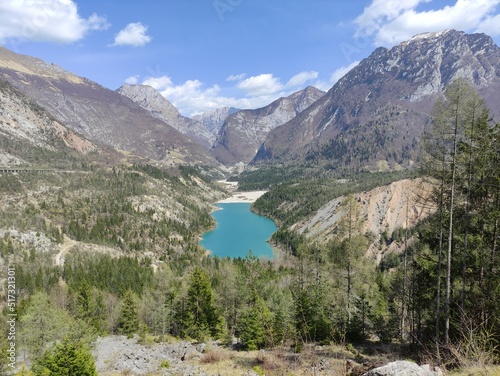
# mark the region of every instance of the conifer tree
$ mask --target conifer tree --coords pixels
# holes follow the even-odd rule
[[[193,271],[190,277],[190,283],[188,288],[184,313],[182,323],[183,328],[182,333],[184,336],[199,339],[203,339],[209,336],[217,337],[217,329],[219,322],[219,315],[215,306],[215,300],[208,274],[200,267],[196,267]]]
[[[121,314],[119,319],[118,326],[119,332],[125,335],[130,338],[138,331],[139,327],[139,320],[138,311],[136,303],[134,294],[131,290],[127,290],[124,296],[122,303],[122,307]]]
[[[56,345],[45,353],[41,358],[37,359],[34,366],[35,374],[42,376],[97,376],[97,374],[94,360],[90,351],[85,345],[65,340],[61,343]]]
[[[258,296],[254,296],[255,301],[253,305],[242,317],[240,323],[240,337],[246,350],[255,350],[263,348],[266,344],[271,344],[273,335],[272,330],[272,314],[264,300]]]

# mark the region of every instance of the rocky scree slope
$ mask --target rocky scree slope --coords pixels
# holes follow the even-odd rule
[[[429,201],[432,190],[431,184],[421,179],[403,179],[396,182],[354,195],[357,203],[357,207],[359,211],[358,216],[361,226],[359,230],[362,234],[371,233],[375,235],[374,244],[378,244],[382,233],[390,235],[396,230],[407,226],[411,228],[424,219],[435,210]],[[337,236],[336,229],[346,214],[345,197],[341,196],[330,201],[324,205],[311,216],[295,224],[290,228],[310,239],[318,239],[322,241],[327,241]]]
[[[46,111],[17,90],[6,81],[0,80],[0,167],[38,167],[65,168],[75,161],[103,161],[120,158],[113,150],[94,143],[68,128],[50,116]]]

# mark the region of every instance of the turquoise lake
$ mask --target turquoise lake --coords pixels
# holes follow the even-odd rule
[[[269,219],[255,214],[251,212],[249,203],[220,203],[215,205],[222,208],[211,213],[217,223],[216,228],[204,234],[199,244],[210,251],[212,256],[237,258],[238,257],[245,258],[251,249],[253,256],[272,258],[273,254],[272,246],[266,242],[277,229],[275,223]]]

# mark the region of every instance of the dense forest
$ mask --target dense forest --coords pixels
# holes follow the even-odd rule
[[[0,227],[36,232],[35,238],[49,240],[45,250],[21,241],[14,231],[2,231],[0,254],[4,263],[16,266],[15,284],[18,349],[27,366],[18,375],[96,375],[90,350],[95,338],[112,334],[139,335],[139,341],[168,341],[174,337],[200,341],[214,339],[241,350],[286,347],[299,354],[310,343],[352,346],[362,343],[398,344],[402,357],[429,360],[448,369],[493,364],[500,362],[500,255],[498,250],[500,207],[500,125],[494,124],[479,96],[460,80],[448,88],[445,97],[436,103],[431,127],[422,141],[421,171],[355,175],[345,184],[336,184],[337,178],[300,179],[290,172],[291,183],[281,181],[254,204],[254,210],[274,219],[280,228],[273,238],[281,256],[273,260],[261,260],[251,255],[238,259],[207,257],[197,243],[199,235],[212,226],[211,203],[225,194],[195,169],[185,168],[173,174],[147,165],[107,169],[91,168],[72,174],[0,176],[0,187],[3,197]],[[383,237],[384,242],[399,242],[402,253],[386,253],[380,263],[366,255],[372,234],[362,233],[359,204],[352,194],[418,174],[432,182],[433,214],[413,228],[404,228]],[[315,212],[324,202],[343,195],[344,212],[333,240],[311,239],[289,230],[289,226]],[[72,240],[76,243],[60,265],[52,261],[60,246]],[[1,327],[8,334],[8,304],[4,304]],[[2,354],[10,348],[5,334],[0,341]],[[1,357],[1,372],[10,371],[7,358]],[[62,370],[68,362],[74,365],[74,374]],[[253,189],[255,172],[247,183]]]

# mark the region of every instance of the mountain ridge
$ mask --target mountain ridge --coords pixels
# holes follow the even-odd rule
[[[181,115],[177,108],[152,87],[147,85],[132,85],[124,84],[116,92],[131,99],[141,107],[146,110],[154,117],[170,125],[183,134],[189,137],[203,146],[209,150],[216,138],[216,133],[213,133],[209,128],[204,126],[201,122]]]
[[[150,113],[128,98],[85,78],[80,77],[57,66],[36,58],[17,54],[2,47],[0,47],[0,78],[9,81],[14,87],[50,113],[56,120],[90,140],[96,142],[168,165],[183,163],[200,163],[216,165],[215,160],[199,145],[166,123],[153,117]]]
[[[286,97],[279,98],[268,105],[257,109],[241,110],[230,115],[226,118],[212,149],[212,153],[217,160],[227,165],[235,164],[239,162],[247,163],[251,161],[261,144],[265,139],[269,131],[283,124],[294,117],[324,95],[324,92],[311,86],[304,88]]]
[[[500,109],[492,108],[500,85],[500,49],[486,34],[466,34],[452,29],[444,32],[421,34],[390,49],[380,47],[340,79],[324,96],[295,118],[270,132],[254,159],[254,163],[283,161],[296,159],[303,160],[327,161],[332,168],[347,167],[355,160],[355,169],[364,169],[368,166],[374,167],[380,161],[385,161],[389,164],[408,167],[418,155],[417,147],[422,132],[430,123],[430,115],[434,101],[452,81],[459,77],[465,77],[484,98],[487,106],[497,112],[492,114],[498,118]],[[352,138],[371,133],[374,138],[377,133],[395,133],[389,141],[374,147],[366,136],[363,145]],[[345,150],[339,161],[329,158],[341,154],[341,149]],[[369,148],[373,149],[369,156],[361,155]],[[377,116],[381,122],[377,124]],[[396,157],[388,155],[396,153]]]

